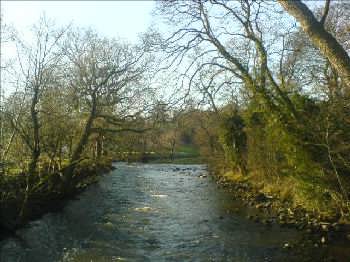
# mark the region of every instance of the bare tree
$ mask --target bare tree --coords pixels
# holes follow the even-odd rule
[[[11,121],[13,128],[19,132],[21,137],[31,152],[31,158],[28,169],[28,174],[33,174],[36,170],[38,161],[41,154],[40,129],[39,103],[44,91],[48,86],[60,62],[61,55],[58,51],[58,43],[62,38],[66,29],[57,30],[54,25],[43,16],[38,23],[33,29],[33,39],[32,43],[27,43],[20,38],[18,33],[14,40],[17,48],[17,61],[12,70],[19,73],[15,75],[17,84],[23,89],[26,97],[29,96],[30,103],[29,110],[31,122],[29,129],[19,129],[17,118]]]
[[[230,87],[239,86],[243,87],[250,97],[260,101],[287,120],[290,115],[294,116],[294,121],[302,120],[283,87],[282,82],[277,78],[274,69],[276,62],[275,55],[276,41],[273,35],[281,35],[280,31],[268,25],[267,20],[272,12],[267,12],[268,9],[273,8],[273,3],[256,2],[247,0],[236,2],[211,0],[207,2],[196,1],[192,2],[163,2],[159,11],[171,21],[179,22],[181,26],[165,41],[166,51],[172,59],[171,63],[180,63],[185,61],[187,66],[183,75],[182,87],[186,86],[190,89],[197,75],[206,70],[213,71],[206,85],[213,83],[215,79],[222,82],[222,86]],[[271,34],[271,30],[276,30],[275,34]]]
[[[79,161],[90,136],[94,132],[120,132],[120,129],[106,128],[95,126],[96,120],[100,119],[118,127],[122,119],[117,116],[128,111],[132,105],[136,105],[144,87],[141,82],[143,74],[147,68],[148,61],[143,50],[137,47],[133,47],[120,41],[112,40],[101,38],[94,32],[89,30],[82,33],[76,32],[71,32],[68,37],[64,47],[64,51],[70,62],[70,66],[66,69],[69,80],[69,84],[73,90],[80,106],[81,113],[85,113],[87,117],[83,126],[83,130],[70,158],[70,165],[73,166]]]
[[[324,13],[320,21],[317,20],[315,16],[309,8],[303,3],[299,0],[279,0],[278,2],[283,6],[285,10],[297,20],[301,25],[303,29],[309,37],[312,42],[322,53],[330,62],[337,71],[344,82],[350,88],[350,58],[348,54],[344,48],[331,33],[327,31],[324,25],[330,8],[330,0],[326,0],[324,11]]]

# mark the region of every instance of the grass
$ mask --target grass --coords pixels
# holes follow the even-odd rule
[[[243,176],[241,173],[232,171],[230,171],[225,173],[224,173],[223,177],[228,180],[233,182],[238,183],[246,182],[248,181],[248,177],[247,176]]]
[[[267,195],[271,195],[280,200],[281,202],[286,203],[292,207],[303,207],[306,211],[316,213],[325,218],[330,219],[342,214],[344,222],[349,222],[349,218],[347,216],[346,204],[338,191],[334,188],[330,182],[331,179],[323,174],[315,174],[307,176],[286,176],[270,177],[257,172],[244,176],[238,172],[229,171],[222,175],[225,179],[234,183],[248,183],[258,191]]]
[[[172,157],[171,154],[170,149],[165,151],[155,152],[145,154],[142,152],[134,152],[131,154],[125,153],[121,153],[115,158],[122,161],[135,162],[161,163],[185,164],[202,164],[206,162],[200,157],[198,149],[192,146],[187,146],[183,145],[176,148],[176,150]]]
[[[195,156],[199,156],[199,152],[198,149],[192,146],[188,146],[184,145],[183,146],[179,146],[176,150],[177,153],[183,153],[187,155]]]
[[[203,159],[200,157],[198,149],[192,146],[187,146],[183,145],[178,147],[177,147],[173,157],[173,159],[171,159],[169,152],[160,153],[153,155],[153,156],[149,161],[149,162],[156,163],[163,163],[184,164],[200,164],[205,163]]]
[[[156,159],[149,161],[149,163],[153,163],[166,164],[166,163],[173,164],[204,164],[205,162],[204,160],[198,157],[177,157],[179,158],[174,158],[173,160],[169,158],[164,158]]]

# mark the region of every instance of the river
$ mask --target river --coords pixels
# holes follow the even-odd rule
[[[0,260],[4,262],[26,261],[31,262],[64,261],[98,262],[103,261],[266,261],[299,261],[310,259],[296,254],[293,250],[283,248],[284,243],[301,240],[302,234],[294,229],[282,228],[278,226],[265,226],[246,219],[244,212],[240,212],[240,206],[225,189],[219,188],[214,180],[206,176],[207,172],[204,165],[138,164],[115,163],[116,169],[102,177],[100,182],[91,186],[74,200],[70,201],[62,211],[47,214],[40,219],[32,222],[26,227],[17,231],[16,237],[10,237],[0,243]]]

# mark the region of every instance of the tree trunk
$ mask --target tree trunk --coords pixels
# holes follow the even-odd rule
[[[91,109],[90,114],[85,125],[85,127],[83,133],[77,146],[73,152],[70,162],[70,164],[72,164],[80,159],[82,153],[86,144],[87,144],[89,137],[91,133],[92,125],[93,127],[93,122],[96,117],[96,98],[94,94],[92,97],[92,105]]]
[[[337,40],[330,33],[326,31],[322,23],[318,21],[313,14],[308,8],[308,7],[299,0],[278,0],[281,6],[300,23],[302,27],[305,32],[309,37],[314,46],[318,48],[325,57],[329,60],[332,65],[337,71],[346,86],[350,89],[350,60],[349,56],[345,50]]]
[[[64,181],[66,185],[66,189],[68,193],[70,191],[72,190],[72,186],[74,186],[71,182],[72,176],[73,178],[73,173],[76,165],[80,159],[82,153],[88,141],[90,135],[94,120],[96,117],[96,111],[97,103],[95,94],[93,94],[91,103],[92,103],[90,114],[86,122],[84,130],[82,135],[77,146],[74,150],[70,159],[70,163],[69,163],[68,167],[65,168],[64,173]]]
[[[36,171],[37,163],[39,159],[41,153],[40,146],[40,142],[39,131],[40,125],[39,127],[38,113],[36,110],[36,106],[38,102],[38,92],[39,92],[38,88],[34,88],[34,94],[32,100],[31,107],[30,112],[31,110],[31,116],[33,127],[33,142],[31,162],[30,162],[28,171],[29,175],[33,174]]]
[[[171,161],[174,161],[175,148],[176,142],[176,138],[174,138],[171,143],[171,152],[170,157]]]
[[[100,160],[103,153],[103,136],[102,134],[98,134],[98,136],[96,142],[96,159],[99,160]]]

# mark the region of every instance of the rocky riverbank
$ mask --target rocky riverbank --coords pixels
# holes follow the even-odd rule
[[[345,243],[350,246],[350,224],[343,222],[338,214],[331,216],[324,216],[316,212],[311,212],[307,210],[301,205],[294,206],[293,204],[285,200],[282,200],[276,196],[268,195],[260,191],[248,181],[238,181],[230,179],[227,176],[215,174],[215,178],[218,185],[231,192],[234,199],[241,200],[243,205],[249,210],[246,215],[248,219],[267,225],[278,224],[283,227],[290,227],[305,232],[305,242],[300,245],[312,245],[316,247],[326,246],[331,243]],[[290,248],[294,245],[286,241],[284,248]]]

